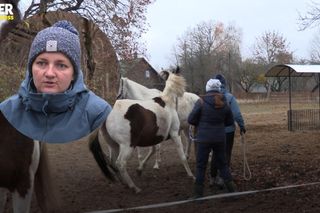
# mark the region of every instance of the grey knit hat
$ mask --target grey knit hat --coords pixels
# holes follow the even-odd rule
[[[206,92],[214,90],[215,91],[220,91],[221,84],[220,80],[216,79],[209,79],[206,85]]]
[[[60,52],[67,56],[70,60],[73,65],[74,70],[75,74],[79,73],[81,65],[81,49],[79,37],[79,34],[76,28],[68,21],[63,20],[57,22],[53,25],[38,32],[31,45],[28,60],[28,67],[29,75],[32,75],[31,71],[32,69],[32,65],[36,57],[40,54],[44,52]]]

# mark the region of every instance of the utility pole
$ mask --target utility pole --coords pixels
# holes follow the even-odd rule
[[[228,54],[228,71],[230,78],[230,91],[233,95],[233,87],[234,89],[233,82],[234,84],[233,76],[234,78],[233,71],[231,69],[231,54],[229,49]]]

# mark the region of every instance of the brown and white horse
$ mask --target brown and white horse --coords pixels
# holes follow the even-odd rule
[[[6,119],[0,111],[0,133],[1,137],[0,142],[0,212],[3,212],[7,199],[8,192],[10,192],[12,196],[13,210],[14,213],[28,213],[30,209],[33,191],[35,190],[38,205],[39,205],[42,212],[55,211],[59,210],[59,204],[56,193],[51,181],[50,169],[47,157],[47,150],[45,144],[38,141],[35,141],[25,136],[15,129]]]
[[[137,193],[141,191],[133,182],[126,169],[127,163],[132,153],[136,147],[145,147],[155,145],[170,138],[174,141],[177,146],[178,154],[187,172],[188,176],[195,178],[194,177],[189,167],[183,148],[179,132],[180,126],[180,122],[176,108],[176,98],[182,96],[185,90],[185,79],[181,76],[172,73],[168,73],[169,76],[167,80],[165,88],[161,95],[150,100],[131,100],[127,99],[117,100],[106,121],[106,124],[101,129],[99,136],[99,141],[105,141],[111,149],[111,165],[119,174],[120,180],[127,185]]]
[[[176,107],[178,115],[180,122],[180,127],[183,133],[181,138],[185,145],[186,146],[185,151],[186,157],[188,158],[190,154],[190,146],[192,142],[189,137],[189,125],[187,119],[189,114],[193,108],[195,103],[199,98],[196,94],[187,92],[185,92],[182,97],[179,97],[176,103]],[[117,99],[123,99],[146,100],[150,100],[153,98],[161,95],[161,91],[156,89],[150,89],[127,78],[120,78],[120,92]],[[160,143],[155,146],[150,147],[150,151],[144,159],[142,159],[142,155],[140,153],[139,148],[137,149],[138,153],[138,157],[140,165],[139,167],[143,168],[146,162],[154,153],[156,154],[155,161],[153,168],[158,169],[160,160]],[[167,78],[166,73],[164,78]]]

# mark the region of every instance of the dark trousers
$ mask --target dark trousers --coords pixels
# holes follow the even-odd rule
[[[234,141],[234,136],[235,132],[229,132],[231,133],[226,133],[226,155],[227,165],[230,169],[231,162],[231,158],[232,152]],[[213,160],[211,162],[211,166],[210,173],[212,177],[216,177],[217,175],[218,168],[215,165]],[[214,154],[212,158],[213,159],[215,158]]]
[[[198,142],[197,147],[197,152],[196,173],[196,184],[200,184],[201,185],[204,183],[206,171],[206,167],[207,165],[210,152],[213,151],[214,157],[214,162],[213,162],[215,166],[220,172],[220,174],[224,181],[227,182],[232,180],[232,178],[231,174],[227,165],[226,155],[226,151],[225,149],[226,147],[224,142],[208,143],[206,143]]]

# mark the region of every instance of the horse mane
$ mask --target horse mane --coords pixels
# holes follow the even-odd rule
[[[137,83],[138,82],[133,81],[128,78],[124,77],[121,78],[124,82],[125,83],[128,85],[132,85],[131,84],[138,88],[139,89],[143,90],[148,89],[148,88],[142,85]]]
[[[122,77],[121,80],[123,85],[122,86],[125,91],[124,93],[130,93],[131,95],[130,99],[133,98],[134,95],[134,99],[143,100],[150,99],[152,98],[160,95],[161,91],[156,89],[150,89],[136,82],[124,77]],[[127,98],[129,97],[124,97]]]
[[[166,79],[166,84],[162,94],[161,96],[164,100],[166,102],[170,104],[171,103],[175,103],[177,97],[182,97],[185,91],[186,85],[186,81],[184,77],[183,76],[168,72],[169,74],[167,81]]]

